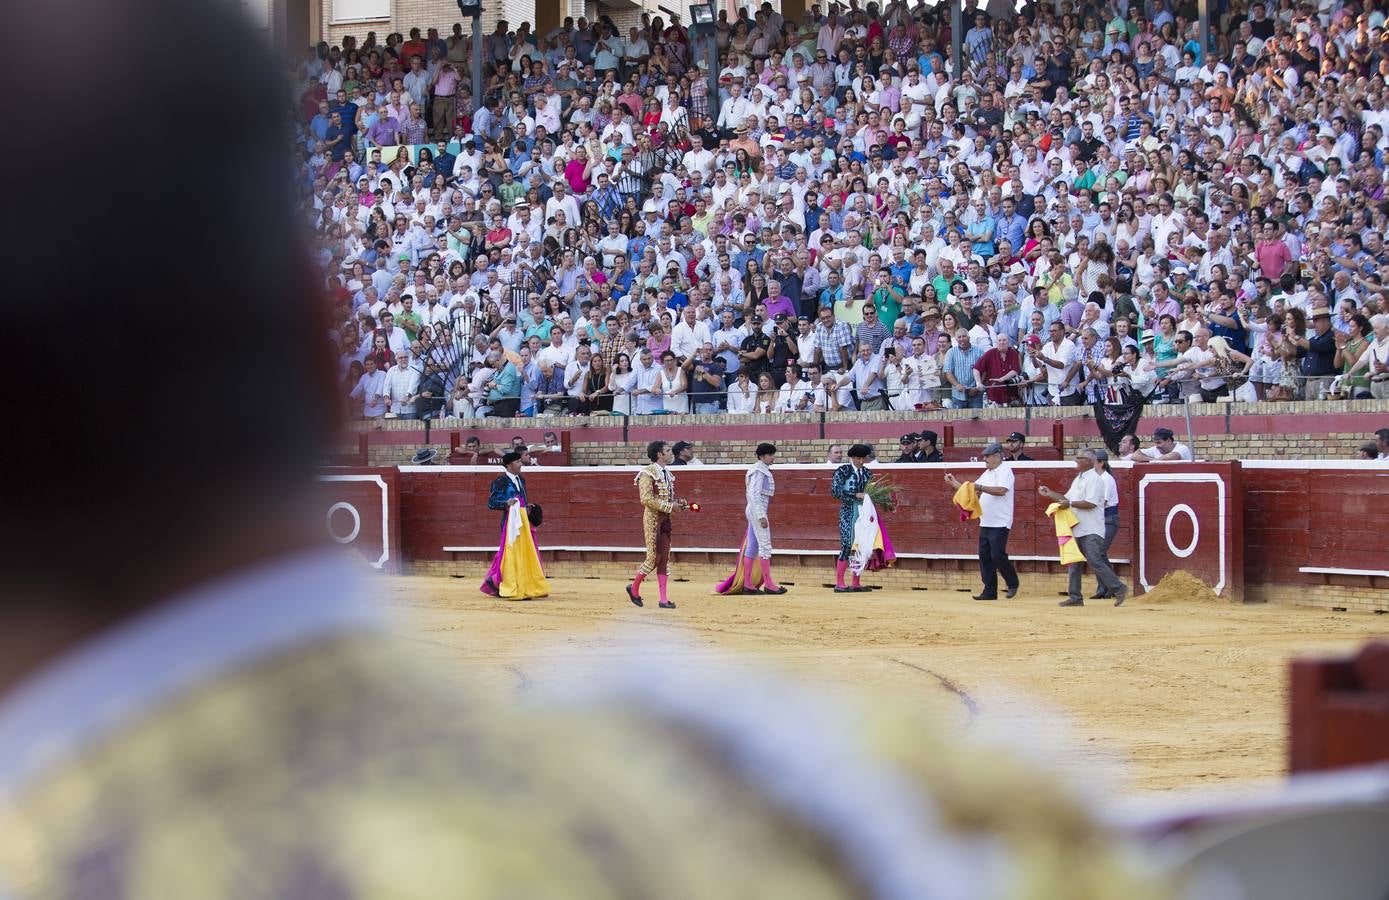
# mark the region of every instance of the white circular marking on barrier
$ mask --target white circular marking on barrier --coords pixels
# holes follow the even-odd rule
[[[359,512],[352,504],[345,502],[338,502],[329,508],[326,515],[326,526],[328,533],[333,540],[340,544],[349,544],[357,538],[361,527],[361,520]],[[340,510],[346,510],[350,515],[353,523],[350,533],[345,536],[341,536],[334,531],[333,524],[333,515]]]
[[[1168,548],[1177,558],[1185,558],[1191,555],[1199,542],[1200,532],[1198,519],[1193,509],[1188,504],[1176,504],[1170,509],[1165,521],[1165,537]],[[1183,513],[1190,519],[1193,531],[1191,541],[1185,548],[1179,549],[1175,546],[1172,536],[1172,527],[1173,519],[1179,513]]]

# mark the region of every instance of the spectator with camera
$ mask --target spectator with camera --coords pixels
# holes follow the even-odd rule
[[[704,341],[694,355],[685,361],[683,365],[689,385],[689,394],[696,414],[708,415],[721,413],[724,409],[725,365],[723,359],[715,355],[712,342]]]

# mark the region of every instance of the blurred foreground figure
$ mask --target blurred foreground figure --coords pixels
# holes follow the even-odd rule
[[[463,694],[400,646],[337,554],[321,549],[305,497],[320,437],[332,429],[336,390],[320,307],[321,280],[297,234],[276,67],[228,3],[145,0],[106,5],[61,1],[15,8],[17,34],[38,34],[54,21],[74,22],[55,61],[40,41],[19,41],[17,71],[46,73],[13,92],[19,121],[42,122],[65,110],[82,109],[80,129],[45,144],[46,172],[16,178],[7,204],[31,239],[3,312],[5,333],[20,336],[15,370],[35,374],[41,410],[20,433],[25,466],[81,439],[90,458],[67,468],[12,469],[6,502],[0,645],[0,895],[17,898],[753,898],[1124,897],[1158,897],[1064,790],[1003,752],[966,744],[896,711],[828,716],[817,703],[760,693],[756,684],[669,684],[649,675],[614,682],[642,686],[505,711]],[[147,141],[149,124],[187,123],[187,141]]]

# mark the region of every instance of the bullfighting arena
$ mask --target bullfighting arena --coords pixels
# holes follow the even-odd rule
[[[714,578],[671,582],[678,610],[636,609],[622,595],[627,565],[616,562],[606,577],[553,577],[551,599],[509,603],[477,593],[478,577],[383,577],[379,583],[419,650],[461,681],[510,697],[571,682],[656,647],[673,671],[694,666],[771,667],[817,681],[830,693],[866,689],[913,699],[966,728],[997,724],[1020,726],[1037,738],[1062,738],[1070,750],[1055,762],[1085,777],[1110,777],[1115,790],[1146,795],[1276,777],[1286,772],[1287,661],[1298,655],[1350,651],[1368,639],[1389,637],[1389,616],[1273,604],[1244,604],[1157,595],[1137,596],[1117,610],[1106,601],[1089,601],[1084,609],[1058,609],[1054,585],[1027,584],[1015,600],[980,603],[958,590],[891,587],[859,595],[836,595],[820,585],[830,573],[801,568],[783,573],[791,592],[781,597],[718,597],[710,593]]]

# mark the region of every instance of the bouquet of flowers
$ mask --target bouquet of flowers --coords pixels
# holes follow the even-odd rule
[[[898,493],[895,485],[887,475],[874,475],[865,488],[863,493],[873,501],[876,508],[888,512],[894,512],[898,503]]]

